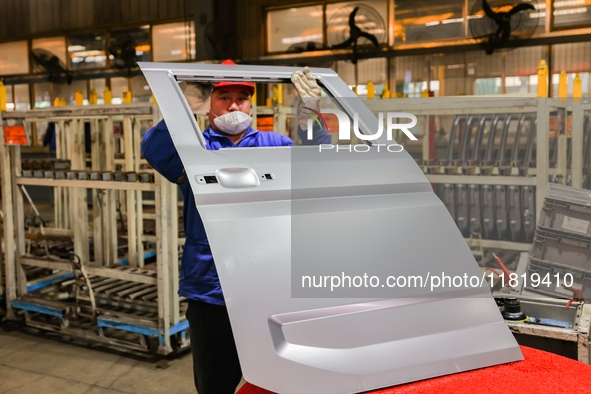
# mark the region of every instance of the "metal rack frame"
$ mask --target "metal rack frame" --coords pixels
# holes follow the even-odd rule
[[[583,135],[585,112],[591,109],[591,104],[585,104],[548,98],[539,99],[535,98],[492,97],[483,98],[464,97],[452,97],[448,98],[412,98],[400,100],[367,100],[368,107],[375,112],[385,112],[395,110],[399,112],[408,112],[418,116],[454,115],[521,114],[533,113],[537,114],[535,168],[529,168],[523,173],[514,162],[508,164],[508,168],[499,168],[499,163],[485,170],[476,166],[467,173],[463,163],[451,163],[433,170],[423,166],[426,175],[430,182],[436,184],[463,184],[486,185],[536,186],[536,223],[545,195],[549,176],[553,175],[562,176],[563,183],[567,175],[571,175],[573,187],[582,187],[583,175]],[[550,147],[549,143],[550,129],[550,113],[554,111],[563,111],[566,115],[571,114],[572,169],[567,169],[567,137],[565,133],[558,135],[556,153],[556,168],[550,167]],[[532,246],[528,243],[482,239],[482,247],[527,251]],[[427,133],[423,139],[423,157],[426,161],[429,157],[429,137]],[[561,130],[566,130],[566,116],[563,116],[564,124],[560,125]]]
[[[28,325],[138,350],[149,350],[147,338],[158,338],[158,352],[165,354],[188,344],[186,333],[188,325],[180,305],[183,299],[178,296],[179,254],[178,221],[177,187],[153,171],[153,183],[128,182],[111,180],[32,178],[22,177],[20,146],[4,146],[4,131],[0,127],[0,149],[2,193],[2,209],[5,214],[4,225],[6,300],[8,318],[15,319],[15,308],[24,311]],[[131,104],[116,106],[78,107],[61,107],[27,111],[1,112],[0,118],[21,119],[26,122],[49,121],[56,122],[56,156],[70,160],[72,170],[85,171],[88,165],[84,149],[84,122],[90,122],[92,147],[90,165],[91,171],[106,172],[115,170],[116,161],[124,170],[139,173],[141,164],[139,146],[141,139],[138,125],[141,120],[150,120],[154,125],[160,118],[158,107],[148,104]],[[112,289],[153,287],[157,291],[156,308],[146,306],[145,302],[115,297],[115,291],[105,293],[118,301],[112,304],[154,311],[150,318],[105,310],[95,317],[95,305],[72,305],[71,303],[45,300],[27,285],[25,266],[47,268],[71,275],[54,275],[56,281],[47,281],[46,286],[57,281],[87,280],[88,291],[101,277],[112,282]],[[45,228],[46,234],[72,237],[75,256],[80,257],[81,269],[67,260],[42,259],[25,255],[25,237],[23,196],[20,190],[21,185],[54,187],[56,228]],[[128,267],[117,265],[117,220],[115,210],[116,201],[120,201],[126,209]],[[143,242],[156,243],[156,269],[144,268]],[[155,214],[142,214],[142,191],[155,192]],[[105,336],[107,330],[131,333],[139,337],[139,344]],[[88,220],[87,189],[92,189],[93,209],[93,231],[89,232]],[[92,323],[76,328],[72,320],[91,310],[93,316]],[[143,220],[153,216],[155,220],[156,236],[143,234]],[[122,122],[122,141],[118,149],[114,142],[112,129],[115,121]],[[58,325],[41,322],[31,317],[40,314],[60,319]],[[94,255],[90,256],[88,240],[91,234],[95,244]],[[117,150],[124,154],[122,159],[114,158]],[[87,298],[95,303],[94,294],[86,294]],[[130,295],[130,290],[116,293]]]

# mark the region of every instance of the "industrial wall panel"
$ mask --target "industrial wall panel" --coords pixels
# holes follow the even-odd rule
[[[90,13],[88,3],[93,0],[80,0],[69,4],[75,4],[74,7],[75,11],[71,15],[71,19],[70,24],[72,28],[79,29],[94,26],[94,18],[91,11]]]
[[[410,72],[411,81],[426,81],[428,76],[427,56],[403,56],[396,58],[396,79],[398,83],[405,81],[406,72]]]
[[[452,78],[447,78],[446,76],[444,84],[444,96],[456,96],[464,94],[465,95],[471,94],[471,83],[468,83],[468,79],[462,77]]]
[[[27,1],[15,0],[2,0],[0,3],[4,3],[5,9],[5,13],[2,14],[2,21],[0,24],[5,26],[5,38],[21,37],[27,33],[29,29],[29,23],[28,16],[29,4]]]
[[[82,30],[107,28],[126,24],[153,23],[157,21],[185,18],[192,18],[193,12],[192,2],[188,0],[79,0],[1,0],[0,5],[0,15],[2,19],[0,26],[0,40],[12,40],[40,34],[63,34],[63,30]],[[257,15],[261,9],[251,5],[243,4],[244,10],[249,10],[251,15]],[[257,41],[260,36],[261,32],[255,31],[248,33]],[[261,15],[257,17],[258,25],[264,26]],[[249,25],[253,23],[252,19],[244,23]],[[247,25],[242,27],[247,30]],[[256,56],[261,54],[257,51]]]
[[[132,9],[131,2],[129,1],[125,1],[121,2],[121,9],[124,20],[127,18],[131,18],[132,16]]]
[[[146,1],[146,5],[147,15],[145,20],[156,20],[158,17],[158,5],[156,1],[152,0],[144,0]]]
[[[164,2],[161,1],[159,2],[155,0],[157,12],[158,17],[162,17],[165,15],[167,15],[167,13],[172,6],[173,5],[170,5],[175,2],[171,2],[171,4],[168,4]]]
[[[558,44],[553,46],[553,67],[554,73],[558,73],[563,70],[564,70],[570,73],[575,72],[588,72],[590,68],[591,50],[591,42],[583,42],[579,43]]]
[[[387,83],[387,61],[384,57],[380,59],[372,59],[360,60],[358,63],[358,84],[363,85],[367,84],[368,81],[372,81],[374,85]],[[355,65],[348,61],[337,61],[337,69],[340,76],[348,85],[355,85]]]
[[[62,25],[66,30],[66,26],[70,26],[71,15],[71,11],[70,2],[73,0],[64,0],[60,3],[60,7],[58,7]],[[108,4],[104,4],[105,8],[110,8]],[[105,2],[111,1],[109,0],[105,0]]]
[[[239,18],[239,25],[238,27],[242,34],[243,55],[246,57],[251,56],[259,56],[265,51],[264,38],[266,21],[264,19],[263,11],[246,2],[238,1],[239,15],[244,15],[246,18]],[[257,30],[256,26],[260,27]]]
[[[97,23],[102,25],[117,24],[121,24],[126,22],[123,16],[123,9],[122,11],[124,1],[114,0],[108,0],[107,4],[103,3],[95,2],[94,6],[96,7],[95,14],[97,19],[96,20]],[[106,13],[101,11],[108,3],[109,11]]]
[[[137,20],[138,12],[137,0],[128,0],[128,1],[124,3],[127,3],[127,7],[125,10],[124,14],[124,18],[128,21],[134,24]]]
[[[31,22],[35,21],[36,31],[34,28],[32,22],[30,29],[33,34],[35,31],[40,32],[54,30],[61,25],[59,4],[51,0],[36,0],[31,2],[32,8],[30,13],[31,19],[30,17]]]
[[[64,25],[62,23],[61,16],[60,3],[53,2],[52,0],[44,0],[49,3],[53,3],[48,5],[51,10],[53,23],[49,24],[60,26]]]
[[[29,14],[29,18],[28,18],[30,26],[30,31],[33,33],[39,31],[40,31],[39,24],[39,18],[38,11],[40,8],[38,4],[39,2],[44,0],[30,0],[31,7],[31,11]]]
[[[344,80],[347,85],[355,85],[355,79],[354,66],[346,61],[336,61],[336,70],[340,77]]]
[[[360,83],[366,83],[371,80],[375,84],[383,84],[387,83],[387,60],[384,58],[380,58],[376,59],[370,59],[363,61],[359,62],[359,72],[365,74],[365,81],[360,81]]]
[[[20,1],[16,0],[16,13],[20,19],[27,19],[23,17],[29,14],[30,7],[27,1]],[[18,35],[22,36],[26,35],[29,29],[29,25],[27,21],[21,25],[19,24],[15,26],[15,31]]]
[[[136,17],[137,21],[145,20],[149,19],[149,1],[151,0],[135,0],[134,4],[136,8]]]
[[[80,16],[80,9],[81,7],[79,2],[74,0],[75,1],[69,0],[70,17],[68,25],[64,26],[67,29],[72,29],[76,26],[77,22],[76,21]]]
[[[182,6],[183,2],[183,0],[173,0],[168,3],[168,7],[165,8],[165,14],[161,15],[158,15],[158,18],[176,18],[184,16],[186,14],[185,11],[185,7]],[[186,12],[188,12],[191,10],[187,10]]]
[[[531,47],[526,47],[518,48],[506,52],[506,68],[507,76],[523,76],[536,75],[538,66],[540,61],[543,57],[543,46],[535,46]]]
[[[3,23],[0,23],[0,37],[4,37],[7,36],[8,27],[6,22],[3,21]],[[8,16],[7,15],[8,2],[2,1],[0,1],[0,15]],[[6,18],[7,17],[3,18],[6,19]]]
[[[501,76],[502,64],[502,56],[499,52],[492,55],[486,55],[485,51],[479,50],[481,51],[474,51],[466,52],[466,62],[469,67],[473,68],[474,76],[478,78],[497,77]]]

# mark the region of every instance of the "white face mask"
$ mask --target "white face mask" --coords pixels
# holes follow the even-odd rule
[[[212,110],[212,113],[217,117],[213,120],[215,124],[221,131],[230,135],[235,135],[239,134],[245,130],[252,122],[252,118],[247,114],[243,112],[239,111],[233,111],[221,116],[217,116]]]

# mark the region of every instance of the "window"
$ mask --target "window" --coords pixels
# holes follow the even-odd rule
[[[475,80],[476,89],[475,90],[476,95],[491,95],[500,94],[501,90],[502,80],[499,76],[495,78],[479,78]]]
[[[269,52],[289,52],[309,42],[315,42],[317,47],[322,47],[323,39],[322,27],[323,25],[323,16],[322,5],[315,6],[292,8],[281,10],[269,11],[267,15],[267,48]]]
[[[395,24],[394,28],[395,38],[395,42],[402,42],[411,43],[416,42],[435,41],[448,38],[458,38],[464,36],[463,2],[455,0],[441,0],[436,2],[422,3],[417,4],[416,0],[399,0],[395,2]]]
[[[80,34],[69,36],[67,37],[68,45],[67,49],[69,60],[69,66],[71,70],[89,69],[102,68],[106,67],[106,59],[104,39],[102,33],[88,33],[86,34]]]
[[[512,32],[514,34],[518,34],[520,30],[530,31],[533,27],[538,32],[543,32],[545,29],[545,0],[540,1],[534,0],[520,0],[513,3],[516,4],[523,2],[532,3],[537,10],[529,12],[529,19],[523,19],[518,22],[517,16],[512,17],[512,23],[513,27]],[[469,0],[468,7],[469,23],[475,22],[484,23],[488,26],[485,28],[481,25],[479,31],[489,31],[494,24],[490,19],[484,17],[484,12],[482,11],[481,0]],[[493,10],[501,12],[504,10],[508,12],[508,8],[511,4],[511,2],[488,2],[493,5]],[[516,29],[514,24],[518,23],[521,29]],[[468,29],[468,35],[471,35],[470,29]],[[474,13],[474,9],[478,9],[478,11]],[[505,8],[500,5],[506,4]]]
[[[591,4],[585,0],[554,0],[554,15],[553,28],[570,28],[591,25]]]
[[[356,19],[356,24],[364,30],[376,36],[380,43],[386,43],[388,36],[387,32],[388,10],[387,0],[369,0],[361,2],[344,2],[327,4],[325,18],[327,24],[326,29],[327,37],[323,33],[323,5],[318,5],[276,10],[272,10],[267,13],[267,52],[302,52],[324,48],[325,42],[329,47],[344,42],[348,37],[348,17],[355,7],[360,7]],[[370,44],[367,39],[362,38],[357,42],[361,45]]]
[[[110,64],[112,68],[116,68],[123,69],[130,68],[138,61],[151,61],[150,31],[148,26],[142,28],[138,28],[121,30],[115,30],[111,32],[109,42],[109,54]]]
[[[153,61],[180,61],[193,59],[195,52],[195,36],[194,23],[187,24],[183,22],[170,23],[152,26]]]
[[[383,0],[369,0],[362,3],[350,3],[352,2],[329,4],[326,7],[327,33],[327,41],[329,46],[340,44],[349,38],[349,16],[355,7],[360,7],[356,15],[355,22],[362,30],[374,35],[380,43],[387,43],[387,27],[388,13],[387,2]],[[358,45],[372,45],[369,40],[363,38],[358,41]]]
[[[32,49],[31,60],[33,67],[33,72],[46,73],[48,72],[48,68],[52,64],[62,70],[67,69],[66,54],[66,45],[64,36],[54,37],[36,39],[32,40]]]
[[[519,95],[528,95],[537,94],[537,75],[531,76],[510,76],[505,78],[505,88],[506,94]],[[494,95],[502,93],[502,78],[498,77],[493,78],[479,78],[475,80],[476,91],[476,95]]]
[[[17,41],[15,42],[9,42],[0,44],[0,75],[26,74],[29,73],[29,66],[27,45],[27,41]]]

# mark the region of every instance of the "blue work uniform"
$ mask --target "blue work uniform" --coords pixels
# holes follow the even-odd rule
[[[220,283],[203,223],[195,204],[194,196],[184,171],[183,165],[173,143],[166,125],[164,119],[144,135],[141,145],[141,153],[154,168],[158,172],[171,182],[178,184],[184,199],[183,214],[183,219],[186,241],[183,252],[181,263],[179,294],[189,299],[220,305],[225,305]],[[271,132],[260,132],[249,127],[240,141],[236,145],[227,137],[209,127],[203,132],[208,150],[218,150],[222,148],[288,146],[294,145],[293,141],[286,136]],[[330,136],[323,130],[314,129],[314,137],[310,144],[330,144]],[[299,136],[306,136],[302,130],[298,130]]]

